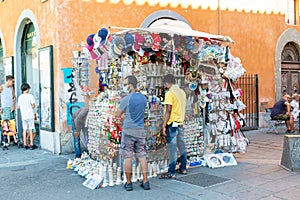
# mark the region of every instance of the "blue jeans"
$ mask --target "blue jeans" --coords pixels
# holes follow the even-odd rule
[[[187,156],[185,144],[184,139],[184,130],[182,126],[178,127],[173,127],[170,125],[166,127],[166,131],[167,137],[166,136],[168,146],[169,162],[168,174],[174,175],[176,171],[175,170],[178,156],[177,153],[177,147],[178,147],[180,154],[180,159],[179,157],[180,163],[180,170],[186,170]]]
[[[80,158],[82,153],[81,151],[80,142],[80,132],[78,136],[79,137],[75,137],[75,131],[76,133],[75,126],[73,120],[72,121],[72,131],[74,142],[74,146],[75,156],[76,158]]]

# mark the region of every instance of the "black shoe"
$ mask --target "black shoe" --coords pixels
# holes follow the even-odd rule
[[[34,144],[33,143],[33,148],[36,149],[38,148],[38,146]]]
[[[150,185],[149,181],[145,182],[144,184],[143,180],[140,185],[144,190],[150,190]]]
[[[132,182],[128,183],[126,182],[124,186],[124,189],[127,191],[132,191],[133,190],[133,186]]]
[[[30,147],[26,145],[25,147],[24,145],[24,147],[27,151]]]
[[[30,145],[30,150],[32,150],[37,149],[32,145]]]

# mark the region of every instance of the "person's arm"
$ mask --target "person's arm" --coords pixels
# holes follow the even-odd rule
[[[169,121],[171,114],[172,109],[172,105],[168,104],[164,105],[166,106],[166,110],[165,114],[164,121],[162,129],[162,132],[163,136],[166,136],[166,130],[167,122]]]
[[[33,95],[31,95],[31,104],[32,108],[35,108],[35,100]]]
[[[124,113],[124,111],[120,109],[118,109],[116,115],[116,119],[115,119],[117,124],[122,124]]]
[[[20,99],[19,101],[20,96],[17,101],[17,109],[20,109]]]
[[[12,86],[12,91],[13,101],[13,105],[11,109],[13,112],[15,110],[16,102],[16,97],[15,92],[13,87]]]
[[[292,116],[291,112],[291,108],[290,103],[286,101],[285,103],[287,110],[287,114],[290,116]]]
[[[122,99],[116,113],[116,123],[118,124],[122,124],[122,122],[124,118],[124,114],[127,108],[127,104],[128,100],[126,97]]]

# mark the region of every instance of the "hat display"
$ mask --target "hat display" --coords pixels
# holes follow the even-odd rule
[[[87,44],[83,49],[84,52],[93,59],[96,59],[98,57],[93,51],[93,47],[92,47]]]
[[[187,36],[186,39],[187,43],[186,44],[186,49],[189,50],[193,50],[194,46],[194,42],[193,37],[189,36]]]
[[[152,50],[157,51],[159,51],[161,40],[161,38],[159,34],[152,34],[153,41]]]
[[[126,33],[124,39],[125,37],[125,44],[126,42],[125,49],[124,51],[127,52],[131,51],[134,43],[134,38],[132,34],[128,33]]]
[[[166,49],[172,38],[169,34],[165,33],[160,33],[161,41],[160,45],[161,49]]]
[[[106,43],[109,36],[109,32],[110,33],[108,29],[104,28],[102,28],[98,31],[98,35],[101,39],[100,44],[103,45]]]
[[[145,39],[141,34],[137,33],[134,35],[134,43],[133,50],[137,52],[139,52],[142,45],[144,44],[145,40]]]
[[[114,55],[117,56],[121,56],[125,48],[126,44],[126,43],[123,37],[119,36],[117,36],[113,38],[112,44],[112,48],[111,48],[113,52]]]
[[[95,34],[91,34],[87,37],[86,41],[89,47],[93,47],[94,46],[94,42],[93,39]]]
[[[98,34],[94,34],[93,40],[94,44],[94,46],[96,49],[99,45],[100,46],[101,39]]]
[[[144,41],[143,48],[151,48],[153,44],[153,39],[151,35],[149,34],[148,34],[144,36]]]

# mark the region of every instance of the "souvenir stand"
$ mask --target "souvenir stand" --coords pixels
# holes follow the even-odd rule
[[[80,54],[92,60],[96,60],[97,66],[95,70],[99,77],[99,95],[89,103],[90,110],[88,116],[88,147],[89,155],[84,154],[82,159],[70,161],[68,166],[78,171],[80,175],[91,178],[91,174],[96,174],[102,187],[109,185],[121,184],[122,162],[118,153],[121,139],[121,128],[116,122],[116,113],[119,103],[124,95],[122,91],[122,80],[129,75],[135,75],[138,80],[138,90],[147,96],[148,102],[145,117],[145,127],[147,134],[147,157],[149,172],[149,178],[167,170],[168,165],[167,161],[168,157],[166,144],[161,136],[161,130],[164,114],[164,107],[163,103],[165,91],[162,80],[165,75],[170,73],[174,75],[178,84],[187,93],[186,119],[184,124],[185,132],[185,139],[189,166],[200,166],[219,167],[237,165],[231,153],[236,152],[244,152],[249,142],[240,130],[241,126],[245,125],[240,111],[246,107],[239,98],[243,92],[237,86],[237,81],[245,72],[239,59],[231,55],[229,45],[234,42],[229,37],[204,33],[192,30],[181,29],[167,23],[148,28],[127,29],[111,34],[108,29],[102,28],[96,33],[88,36],[86,45]],[[134,162],[133,167],[133,182],[141,178],[140,166]]]

